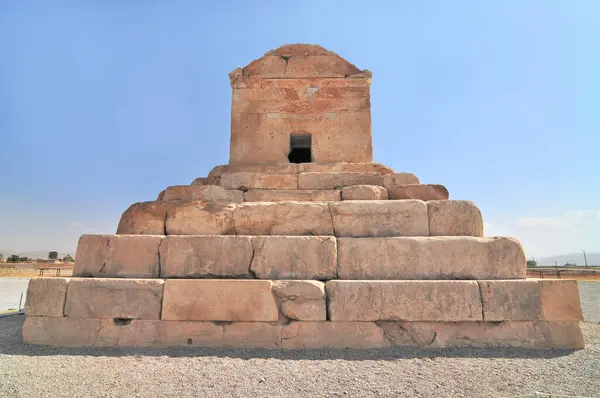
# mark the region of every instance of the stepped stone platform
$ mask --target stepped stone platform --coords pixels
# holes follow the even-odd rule
[[[526,256],[520,243],[511,237],[484,237],[482,213],[472,202],[451,199],[444,185],[422,183],[413,173],[397,172],[373,161],[371,139],[370,74],[320,46],[286,45],[231,73],[232,101],[230,161],[188,184],[166,187],[154,201],[135,203],[124,211],[115,235],[83,235],[79,241],[72,278],[40,278],[29,281],[23,334],[25,343],[59,346],[97,346],[263,348],[273,349],[418,347],[503,346],[538,348],[582,348],[584,344],[579,325],[582,318],[576,281],[526,279]]]

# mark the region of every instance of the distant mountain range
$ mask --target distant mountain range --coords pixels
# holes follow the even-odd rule
[[[50,250],[46,251],[39,251],[17,252],[6,249],[0,249],[0,253],[6,258],[14,254],[15,254],[21,257],[27,257],[33,259],[47,259],[49,254]],[[74,253],[64,252],[58,252],[58,258],[63,258],[68,255],[74,256]]]
[[[568,262],[581,266],[586,264],[584,256],[582,252],[577,253],[558,255],[550,257],[538,258],[535,259],[538,266],[543,265],[555,265],[555,263],[560,266]],[[586,252],[587,264],[590,266],[600,266],[600,252]]]

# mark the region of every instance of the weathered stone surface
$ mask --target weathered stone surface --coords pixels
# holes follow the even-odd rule
[[[389,173],[383,176],[383,186],[388,190],[398,186],[409,185],[415,185],[420,184],[419,180],[414,174],[410,173]]]
[[[341,200],[340,190],[277,190],[255,189],[251,189],[244,193],[244,202],[269,202],[292,201],[337,201]]]
[[[385,187],[387,188],[390,199],[417,199],[425,201],[438,200],[445,200],[449,199],[449,194],[447,189],[443,185],[427,184],[418,185],[402,185]]]
[[[280,310],[283,316],[289,319],[304,321],[326,321],[326,309],[324,283],[315,281],[287,281],[273,281],[273,292],[277,298]]]
[[[156,200],[169,201],[178,201],[176,200],[191,201],[220,202],[225,202],[236,203],[243,202],[243,192],[239,190],[227,190],[219,186],[213,185],[189,185],[173,186],[167,187],[162,195]]]
[[[464,346],[469,347],[516,347],[542,349],[553,348],[559,348],[580,349],[585,347],[580,327],[577,322],[513,321],[505,322],[376,322],[382,330],[386,341],[393,346],[413,346],[439,348]]]
[[[281,189],[285,190],[298,189],[297,174],[272,174],[262,173],[240,172],[235,172],[233,173],[225,173],[221,175],[220,183],[221,187],[228,189],[233,189],[245,191],[252,189]]]
[[[511,280],[489,281],[479,281],[483,301],[484,315],[484,320],[488,321],[523,320],[576,321],[583,320],[580,304],[577,282],[573,280],[534,280]]]
[[[73,276],[78,277],[91,276],[95,277],[132,278],[159,278],[159,246],[164,236],[146,235],[81,235],[78,245],[75,264],[73,268]]]
[[[69,283],[66,298],[64,313],[66,317],[81,318],[122,318],[145,319],[160,319],[161,306],[164,280],[140,279],[114,279],[102,278],[86,279],[72,278]]]
[[[388,194],[386,189],[380,186],[372,185],[356,185],[342,188],[341,192],[342,200],[388,200]]]
[[[340,172],[314,172],[312,173],[299,173],[298,178],[298,189],[338,189],[344,187],[355,185],[382,185],[382,178],[381,174],[372,172],[364,173]]]
[[[167,212],[165,227],[167,235],[224,235],[235,234],[235,229],[233,219],[233,210],[236,205],[211,202],[194,202],[172,202],[176,204],[172,211]]]
[[[194,278],[227,277],[231,278],[246,277],[251,277],[249,271],[251,259],[253,258],[253,250],[250,237],[246,236],[170,236],[166,237],[160,247],[161,271],[161,278],[183,278],[187,277]]]
[[[239,235],[333,235],[333,226],[327,203],[305,202],[250,202],[237,205],[233,211],[233,216],[235,224],[235,229]]]
[[[112,319],[82,318],[36,317],[28,316],[23,327],[23,336],[25,344],[39,344],[63,347],[193,347],[216,348],[259,348],[278,349],[281,344],[281,326],[275,323],[253,322],[242,322],[226,323],[148,320],[135,320],[119,323]]]
[[[117,230],[117,234],[154,235],[165,235],[165,221],[167,210],[172,209],[175,204],[166,202],[156,201],[154,202],[143,202],[132,204],[122,215]]]
[[[579,321],[583,319],[577,280],[539,280],[541,287],[541,292],[540,296],[541,302],[543,319],[550,321]]]
[[[390,201],[353,201],[333,202],[329,203],[336,236],[345,237],[378,237],[401,236],[429,236],[427,209],[424,202],[416,200]]]
[[[25,313],[29,316],[44,316],[59,317],[63,316],[63,311],[68,283],[69,279],[61,278],[34,278],[29,281],[27,291],[26,299],[24,307]]]
[[[344,281],[336,280],[327,282],[326,287],[329,316],[330,321],[385,321],[389,320],[402,321],[477,321],[482,320],[482,308],[478,284],[474,281]]]
[[[483,237],[483,219],[480,211],[471,201],[457,200],[435,200],[437,201],[426,201],[429,221],[429,230],[431,236],[468,236]]]
[[[579,322],[518,322],[298,322],[292,321],[289,325],[261,322],[239,322],[229,323],[147,320],[135,320],[125,323],[116,323],[111,319],[50,317],[27,316],[23,328],[23,339],[26,344],[37,344],[64,347],[184,347],[225,348],[307,349],[325,348],[334,349],[357,348],[383,348],[391,346],[412,346],[438,348],[457,346],[480,347],[495,347],[500,346],[534,348],[561,348],[578,349],[585,348]]]
[[[194,179],[191,184],[192,185],[212,185],[212,180],[207,177],[200,177],[195,179]]]
[[[180,280],[170,279],[165,282],[162,316],[162,320],[191,320],[214,321],[244,321],[267,322],[278,320],[278,310],[276,301],[271,289],[271,282],[263,280],[218,280],[214,279],[198,280]]]
[[[526,277],[526,262],[523,250],[519,242],[511,238],[439,237],[395,237],[391,238],[338,238],[338,278],[343,279],[458,279],[517,279]]]
[[[282,338],[281,347],[285,349],[315,349],[319,348],[336,349],[354,348],[355,349],[367,349],[387,347],[390,345],[384,336],[383,330],[374,323],[368,322],[293,322],[282,328]]]
[[[343,162],[333,163],[298,163],[287,163],[264,164],[232,164],[216,166],[209,174],[207,178],[199,178],[195,180],[204,185],[209,184],[213,184],[215,180],[220,180],[222,174],[229,173],[243,172],[269,174],[295,174],[307,172],[378,172],[383,175],[393,173],[393,169],[387,166],[374,162],[352,163]]]
[[[252,245],[254,249],[251,268],[253,274],[262,279],[309,279],[326,280],[336,278],[337,256],[336,239],[330,236],[257,236],[252,238]]]

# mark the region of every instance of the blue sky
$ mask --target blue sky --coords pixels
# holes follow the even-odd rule
[[[73,251],[82,233],[114,233],[120,214],[133,202],[152,200],[167,185],[187,184],[228,160],[231,92],[227,73],[286,43],[316,43],[373,72],[372,97],[374,159],[399,171],[413,172],[425,183],[444,183],[453,199],[472,199],[483,211],[487,235],[510,235],[521,240],[529,257],[581,251],[600,251],[600,40],[600,2],[594,0],[464,1],[315,1],[290,2],[266,1],[189,1],[55,1],[0,1],[0,143],[2,166],[0,173],[0,249]]]

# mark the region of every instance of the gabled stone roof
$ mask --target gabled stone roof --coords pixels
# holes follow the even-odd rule
[[[242,76],[250,78],[276,79],[281,78],[368,78],[372,75],[368,70],[361,70],[338,55],[318,45],[302,44],[289,44],[267,52],[263,57],[253,61],[243,68],[238,68],[229,74],[232,79]]]

